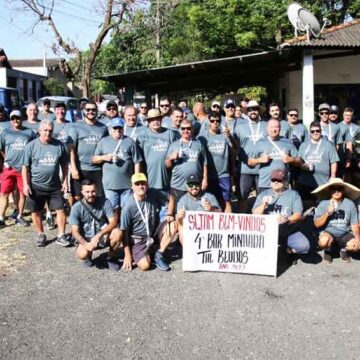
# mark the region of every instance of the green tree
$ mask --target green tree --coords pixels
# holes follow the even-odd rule
[[[60,82],[59,84],[59,80],[54,78],[50,78],[46,80],[45,79],[44,84],[45,90],[47,94],[54,96],[63,96],[65,95],[65,91],[63,86]]]

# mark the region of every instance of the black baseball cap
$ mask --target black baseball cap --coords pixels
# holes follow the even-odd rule
[[[200,177],[194,174],[190,175],[186,180],[186,184],[193,183],[195,183],[200,184],[201,182],[201,181]]]
[[[108,109],[110,107],[115,107],[117,110],[118,106],[117,103],[114,101],[109,101],[106,105],[106,109]]]

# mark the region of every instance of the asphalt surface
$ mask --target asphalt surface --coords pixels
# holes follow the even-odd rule
[[[330,266],[321,261],[320,256],[309,257],[288,268],[282,267],[277,278],[223,273],[182,273],[178,246],[172,249],[172,271],[165,273],[155,269],[144,274],[135,268],[131,273],[115,273],[105,268],[82,268],[75,258],[75,248],[62,248],[52,243],[44,248],[36,248],[34,235],[31,229],[25,230],[11,226],[0,230],[0,359],[237,359],[360,359],[360,315],[360,261],[353,259],[349,265],[336,258]]]

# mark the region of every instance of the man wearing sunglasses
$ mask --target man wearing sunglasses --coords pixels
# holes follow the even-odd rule
[[[137,120],[141,125],[146,126],[148,125],[147,118],[148,107],[146,102],[142,102],[144,103],[141,103],[139,108],[139,112],[137,116]]]
[[[168,150],[172,143],[179,138],[178,132],[164,128],[162,125],[163,118],[159,109],[150,109],[148,113],[148,122],[149,126],[145,128],[143,133],[138,137],[137,141],[141,149],[146,166],[149,186],[156,189],[163,190],[167,192],[170,188],[170,173],[165,164]]]
[[[177,205],[176,217],[178,233],[179,233],[179,240],[182,245],[183,243],[183,221],[185,217],[187,211],[205,211],[220,212],[221,208],[215,196],[211,193],[205,192],[201,190],[201,186],[202,180],[196,175],[194,174],[189,176],[186,180],[186,185],[187,191],[180,199]]]
[[[321,103],[323,104],[320,104],[318,109],[319,111],[320,123],[322,131],[322,136],[325,137],[332,143],[336,146],[337,151],[339,150],[341,146],[340,146],[343,142],[343,140],[340,135],[340,129],[338,125],[334,123],[330,122],[329,118],[330,112],[330,108],[329,104],[325,103]]]
[[[124,120],[118,117],[112,119],[108,127],[110,130],[110,135],[103,138],[99,141],[95,150],[92,160],[94,164],[102,165],[102,182],[106,198],[110,200],[113,208],[119,217],[120,211],[120,201],[122,193],[131,187],[131,176],[135,173],[140,172],[140,165],[142,161],[139,149],[135,142],[124,134]]]
[[[87,103],[84,109],[85,119],[82,121],[77,121],[71,128],[69,133],[74,145],[71,150],[70,154],[71,168],[71,175],[73,180],[75,200],[79,200],[81,196],[81,184],[84,179],[88,179],[95,183],[99,195],[103,197],[102,176],[101,165],[91,163],[97,145],[100,139],[108,135],[108,131],[106,125],[98,121],[97,120],[97,107],[96,103],[91,101]]]
[[[310,193],[320,185],[327,183],[330,177],[335,177],[336,175],[339,158],[335,146],[324,137],[322,137],[322,131],[320,123],[317,121],[313,121],[310,125],[310,139],[303,143],[299,149],[299,156],[302,162],[301,167],[301,171],[297,180],[296,187],[303,200],[307,200],[311,202],[306,207],[306,209],[310,205],[314,205],[315,197]]]
[[[167,152],[167,156],[165,164],[167,168],[172,170],[171,183],[171,188],[170,193],[175,201],[175,204],[186,191],[186,179],[191,175],[195,175],[202,178],[202,191],[208,188],[208,171],[206,150],[201,141],[194,138],[192,133],[193,129],[191,120],[184,119],[180,125],[181,138],[171,144]]]
[[[163,96],[162,98],[161,96],[159,103],[159,107],[161,114],[162,118],[170,117],[171,111],[171,103],[169,97],[165,96]]]
[[[221,120],[219,114],[215,112],[210,112],[209,117],[209,130],[200,134],[198,138],[203,144],[207,150],[208,164],[208,171],[209,183],[208,190],[216,196],[220,201],[225,212],[232,212],[231,203],[231,188],[230,173],[234,167],[233,160],[233,150],[229,136],[231,136],[229,132],[226,134],[221,132]]]
[[[333,123],[338,124],[339,122],[339,107],[336,105],[331,105],[330,107],[330,111],[329,120]]]
[[[35,139],[36,137],[35,133],[30,129],[23,127],[22,124],[21,114],[19,110],[15,110],[10,113],[10,126],[3,131],[0,136],[0,149],[4,159],[3,170],[0,176],[1,181],[0,194],[0,227],[5,227],[5,214],[8,204],[9,194],[13,192],[16,185],[18,192],[17,206],[18,212],[16,222],[16,224],[23,226],[29,226],[28,222],[23,217],[23,213],[25,205],[25,198],[23,186],[23,182],[21,172],[23,161],[24,152],[26,144]]]
[[[101,120],[100,121],[106,125],[108,125],[111,121],[113,118],[117,118],[119,116],[118,111],[118,104],[114,101],[108,101],[106,105],[106,109],[105,116],[101,118]],[[84,108],[85,110],[85,107]]]
[[[234,134],[235,128],[238,122],[237,120],[238,120],[235,116],[235,104],[233,100],[229,99],[225,101],[224,106],[225,117],[222,118],[223,127],[228,128],[229,128],[231,134]]]

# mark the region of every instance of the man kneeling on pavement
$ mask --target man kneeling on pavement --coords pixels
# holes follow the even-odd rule
[[[110,249],[107,259],[108,268],[114,271],[118,271],[120,266],[116,258],[116,252],[120,246],[121,242],[121,232],[118,226],[118,216],[116,212],[113,208],[110,201],[103,196],[98,198],[96,184],[89,180],[85,179],[82,183],[82,187],[81,191],[83,198],[72,207],[69,221],[71,225],[71,230],[73,238],[77,241],[78,245],[77,250],[77,257],[82,261],[84,266],[89,267],[93,265],[92,258],[92,253],[96,250],[105,248],[109,245]]]

